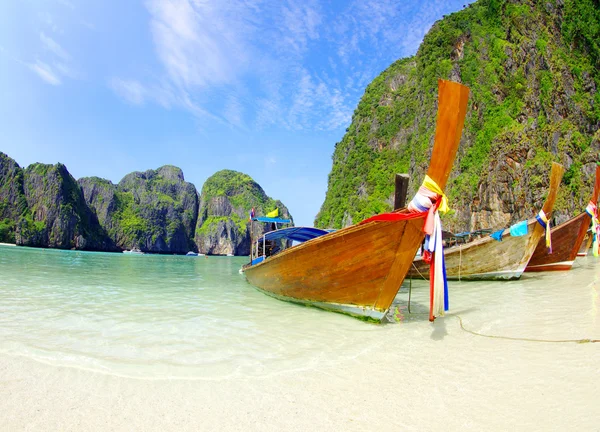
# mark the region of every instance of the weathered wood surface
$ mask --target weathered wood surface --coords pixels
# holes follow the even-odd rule
[[[353,314],[368,316],[378,319],[386,312],[402,282],[422,237],[423,217],[400,222],[376,222],[355,226],[300,244],[245,270],[246,277],[250,283],[279,297],[309,303],[324,303],[320,307],[328,308],[326,304],[333,303],[329,308],[335,310],[342,310],[352,305],[357,307]]]
[[[585,238],[591,222],[591,218],[585,211],[566,222],[555,227],[551,230],[552,242],[552,253],[548,253],[544,237],[540,240],[525,271],[529,272],[567,270],[571,269]],[[597,203],[600,190],[600,167],[596,166],[596,173],[595,182],[590,201],[593,203]]]
[[[541,238],[525,270],[527,272],[558,270],[569,270],[572,266],[584,238],[589,225],[590,218],[585,212],[572,219],[556,227],[551,230],[552,242],[552,252],[550,255],[547,250],[544,237]]]
[[[417,218],[390,222],[373,222],[351,226],[290,248],[253,266],[245,266],[243,270],[249,282],[266,293],[282,299],[378,320],[383,318],[401,286],[415,254],[424,237],[422,230],[424,220],[423,216]],[[449,176],[459,144],[466,112],[469,91],[467,87],[452,82],[439,80],[438,113],[436,131],[428,175],[443,189]]]
[[[516,279],[520,277],[525,269],[540,239],[546,233],[534,217],[528,221],[528,232],[526,236],[514,237],[510,235],[509,229],[503,230],[502,241],[498,241],[488,236],[480,238],[468,243],[444,249],[447,279],[463,280]],[[549,194],[542,208],[547,215],[551,213],[557,194],[564,170],[562,165],[554,163],[551,170]],[[420,256],[414,260],[409,276],[415,278],[423,277],[429,279],[429,264],[425,263]]]
[[[406,201],[408,189],[409,179],[409,174],[396,174],[395,179],[394,209],[395,210],[401,209],[406,207]]]
[[[581,246],[577,254],[577,256],[583,257],[587,256],[588,253],[592,245],[593,237],[593,236],[592,232],[588,230],[585,236]]]

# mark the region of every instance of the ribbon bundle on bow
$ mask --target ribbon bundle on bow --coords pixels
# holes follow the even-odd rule
[[[548,253],[552,253],[551,235],[550,233],[551,229],[551,225],[549,220],[542,208],[536,217],[536,219],[541,226],[545,229],[546,246],[548,250]]]
[[[597,213],[597,207],[593,202],[589,202],[586,208],[586,212],[591,218],[592,222],[592,226],[593,240],[592,249],[594,257],[599,257],[598,243],[600,235],[600,224],[598,220]]]
[[[429,320],[433,321],[436,316],[443,316],[449,307],[448,289],[442,239],[442,227],[439,213],[446,213],[449,209],[446,196],[436,183],[427,175],[422,185],[408,207],[409,210],[415,212],[428,212],[423,230],[426,234],[425,241],[425,250],[423,258],[426,262],[430,263],[430,315]]]

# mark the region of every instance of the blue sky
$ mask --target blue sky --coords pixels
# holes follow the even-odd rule
[[[394,61],[414,54],[428,28],[445,14],[461,9],[467,0],[376,1],[250,0],[1,0],[0,5],[0,149],[24,167],[33,162],[64,163],[75,178],[96,175],[117,182],[127,173],[171,164],[181,167],[187,180],[195,184],[199,191],[207,177],[221,169],[234,169],[251,175],[271,197],[283,200],[299,225],[311,225],[324,199],[335,143],[340,141],[351,120],[352,113],[369,82]]]

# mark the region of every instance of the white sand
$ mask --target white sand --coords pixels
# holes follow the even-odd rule
[[[414,324],[427,327],[432,336],[418,343],[419,351],[411,342],[397,338],[400,324],[386,333],[386,340],[378,341],[353,360],[331,367],[286,372],[275,376],[237,380],[151,380],[124,378],[76,369],[45,365],[25,358],[0,355],[0,408],[3,431],[27,430],[62,431],[77,430],[275,430],[365,430],[390,429],[410,431],[435,430],[558,430],[594,431],[600,428],[598,409],[600,401],[600,344],[552,344],[520,342],[481,338],[461,331],[456,318],[448,317],[431,327],[425,323]]]

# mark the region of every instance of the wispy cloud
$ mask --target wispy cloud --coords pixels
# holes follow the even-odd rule
[[[159,78],[111,81],[111,88],[121,97],[130,103],[142,104],[150,99],[169,107],[174,104],[189,110],[195,117],[215,119],[236,127],[264,127],[272,125],[294,129],[336,129],[348,124],[355,106],[368,83],[391,63],[401,57],[414,54],[424,34],[449,6],[443,0],[425,0],[421,2],[404,2],[379,0],[355,0],[342,6],[315,0],[218,0],[147,0],[146,6],[150,15],[149,25],[157,59],[165,70]]]
[[[66,7],[70,9],[75,9],[75,6],[71,1],[67,0],[57,0],[57,2]]]
[[[38,59],[35,63],[25,63],[27,66],[46,82],[56,86],[62,84],[62,79],[66,78],[77,79],[79,74],[74,66],[72,57],[65,48],[58,43],[55,39],[43,32],[40,32],[39,37],[40,41],[45,51],[40,56],[44,61]]]
[[[183,88],[204,88],[208,86],[230,83],[247,68],[250,60],[247,44],[242,36],[248,31],[249,24],[244,20],[244,6],[239,10],[232,8],[229,2],[206,2],[182,0],[150,1],[149,9],[152,16],[151,23],[152,33],[158,56],[165,67],[170,79],[177,85]]]
[[[40,39],[45,48],[60,58],[65,61],[69,61],[72,57],[54,40],[51,37],[47,36],[42,32],[40,35]]]
[[[141,83],[135,80],[127,80],[116,78],[114,78],[109,81],[109,86],[115,93],[128,102],[135,105],[140,105],[144,103],[146,98],[146,90]]]
[[[50,66],[40,61],[36,61],[36,63],[28,64],[28,67],[34,72],[43,80],[48,83],[52,85],[57,86],[61,84],[61,81],[57,74],[54,72]]]

